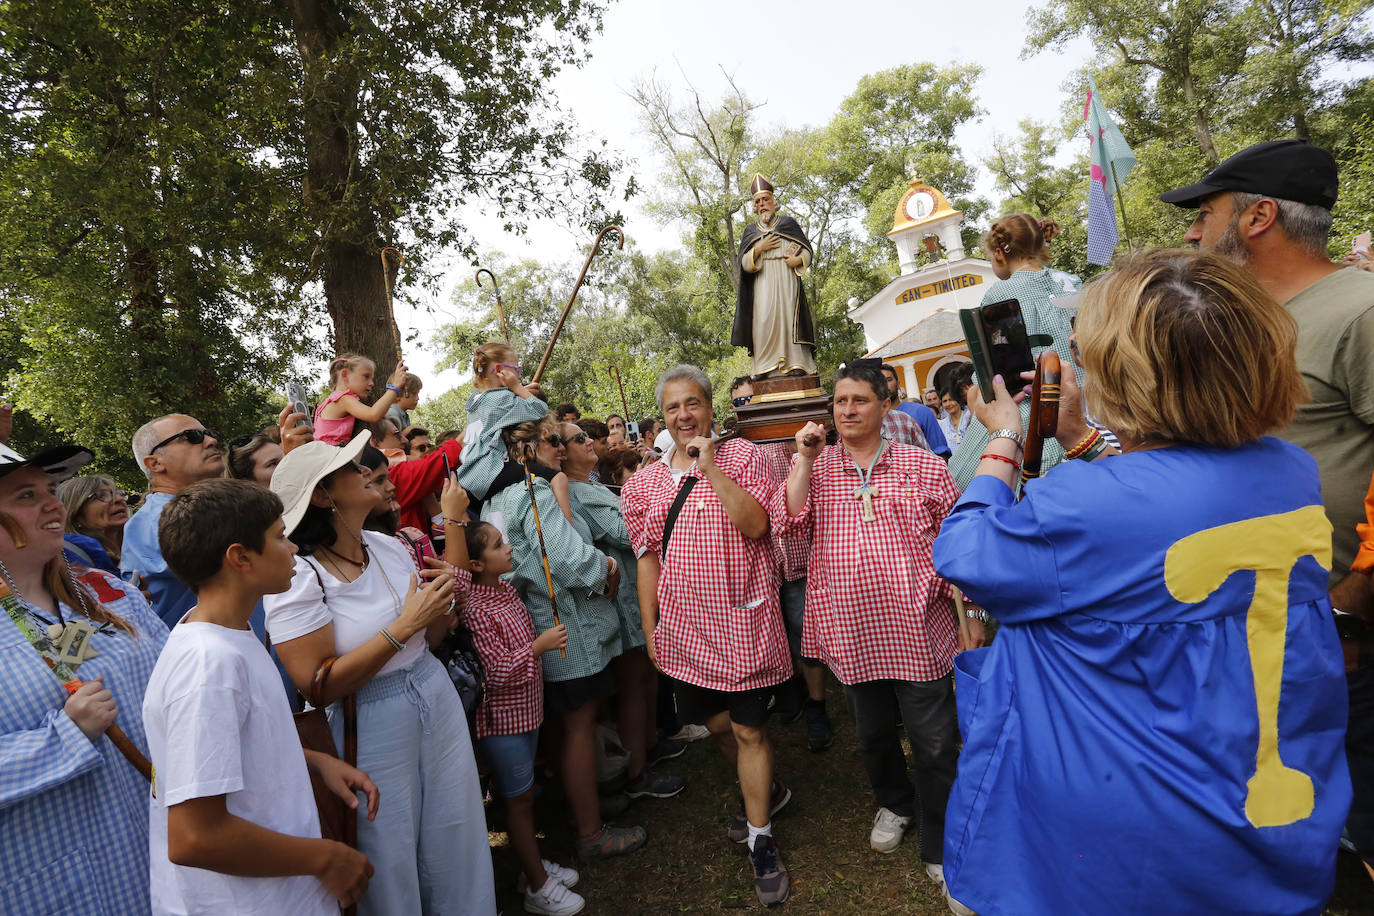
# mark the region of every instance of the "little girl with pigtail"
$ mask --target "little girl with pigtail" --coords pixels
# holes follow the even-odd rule
[[[374,384],[375,364],[366,357],[344,353],[330,363],[330,379],[331,393],[318,407],[315,413],[314,439],[336,446],[342,446],[352,440],[356,420],[375,423],[381,420],[398,398],[407,373],[407,367],[399,361],[386,385],[386,392],[371,405],[364,403],[364,399],[370,394]]]

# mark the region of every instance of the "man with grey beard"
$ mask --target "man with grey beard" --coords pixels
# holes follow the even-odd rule
[[[761,175],[756,175],[749,186],[758,220],[744,227],[737,254],[740,277],[731,344],[749,348],[754,379],[770,375],[804,375],[816,372],[814,320],[800,278],[807,272],[813,256],[810,242],[796,220],[778,212],[773,185]]]
[[[1200,210],[1184,239],[1197,247],[1214,250],[1242,264],[1268,293],[1284,305],[1297,323],[1296,359],[1312,396],[1280,437],[1306,449],[1317,461],[1326,513],[1333,526],[1333,565],[1330,578],[1332,603],[1341,632],[1368,644],[1374,643],[1374,579],[1350,570],[1360,543],[1355,526],[1365,521],[1364,500],[1374,460],[1374,274],[1333,263],[1326,250],[1338,188],[1337,165],[1329,152],[1296,139],[1258,143],[1230,157],[1198,183],[1160,195],[1161,201]],[[1346,745],[1355,797],[1348,823],[1349,834],[1374,875],[1374,666],[1348,671],[1349,721]]]

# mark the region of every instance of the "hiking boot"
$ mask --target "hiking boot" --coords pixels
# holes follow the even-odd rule
[[[757,897],[765,907],[785,902],[790,894],[790,879],[773,837],[769,835],[762,835],[757,837],[750,855],[754,871],[754,884]]]
[[[806,711],[807,719],[807,732],[808,746],[812,752],[820,752],[826,750],[833,742],[833,732],[829,718],[824,706],[809,706]]]
[[[660,739],[646,754],[646,766],[651,767],[662,761],[679,757],[687,750],[688,741],[668,737]]]
[[[733,818],[727,830],[727,838],[733,842],[742,844],[748,842],[749,824],[745,811],[743,800],[741,798],[738,812]],[[792,793],[780,780],[773,780],[770,796],[769,814],[770,818],[790,801]]]
[[[902,841],[906,832],[914,821],[912,817],[899,815],[883,806],[877,812],[870,835],[870,847],[876,851],[883,853],[889,853],[895,851]]]
[[[584,863],[628,854],[642,848],[647,843],[647,833],[642,826],[626,827],[619,827],[603,824],[598,834],[587,840],[577,839],[576,844],[577,858]]]
[[[580,875],[576,870],[545,859],[541,859],[547,877],[569,888],[573,887],[580,881]],[[518,877],[516,887],[517,893],[524,894],[528,888],[526,878],[522,870]]]
[[[951,896],[947,885],[945,881],[942,864],[926,863],[925,868],[927,875],[938,884],[941,894],[945,899],[950,910],[956,916],[978,916],[973,910],[958,901]]]
[[[632,799],[641,797],[668,798],[675,796],[685,788],[685,782],[682,778],[660,773],[652,769],[646,768],[639,777],[627,783],[625,787],[625,795]]]
[[[524,893],[524,908],[526,912],[551,916],[568,916],[581,912],[585,906],[584,898],[564,885],[549,877],[544,886],[536,891],[527,889]]]

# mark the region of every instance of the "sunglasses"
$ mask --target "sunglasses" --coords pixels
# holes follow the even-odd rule
[[[200,445],[208,438],[220,442],[220,437],[216,432],[206,429],[188,429],[179,432],[157,443],[149,452],[154,452],[180,439],[184,439],[189,445]]]
[[[753,395],[749,395],[747,396],[736,397],[731,399],[731,404],[735,407],[741,407],[751,403]]]
[[[554,434],[547,436],[544,440],[545,442],[555,448],[561,447],[566,444],[564,438],[558,434]]]
[[[589,437],[585,432],[568,437],[564,441],[568,443],[584,444],[588,441]]]

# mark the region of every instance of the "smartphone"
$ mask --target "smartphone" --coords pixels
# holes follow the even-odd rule
[[[447,477],[451,477],[453,473],[447,451],[441,448],[440,451],[442,458],[446,478]]]
[[[1002,376],[1008,392],[1014,395],[1031,383],[1020,378],[1022,372],[1033,371],[1036,367],[1019,301],[1012,299],[982,307],[978,311],[984,337],[987,342],[987,359],[992,374]]]
[[[640,438],[640,433],[637,421],[627,421],[627,434],[630,442],[637,443]]]
[[[296,426],[312,426],[309,420],[310,415],[305,391],[302,385],[296,381],[290,381],[286,387],[286,397],[292,412],[306,415],[297,421]]]

